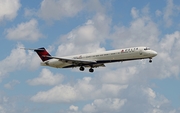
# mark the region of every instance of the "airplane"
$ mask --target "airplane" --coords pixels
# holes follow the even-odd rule
[[[120,62],[127,61],[145,59],[149,59],[150,64],[152,62],[152,58],[156,56],[157,54],[157,52],[153,50],[152,50],[148,47],[134,47],[121,49],[105,51],[104,52],[92,53],[82,54],[69,56],[61,57],[52,56],[48,53],[44,47],[41,48],[35,49],[27,49],[29,50],[33,50],[38,54],[42,61],[41,64],[43,66],[48,66],[56,68],[72,68],[79,67],[80,72],[81,71],[84,71],[87,67],[89,68],[89,72],[94,72],[94,70],[93,68],[101,67],[105,67],[105,64],[108,63]],[[25,47],[24,49],[26,49]]]

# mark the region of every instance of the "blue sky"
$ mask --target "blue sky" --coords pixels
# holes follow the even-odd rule
[[[17,0],[0,0],[0,44],[0,49],[1,53],[0,58],[0,112],[3,113],[104,113],[108,112],[115,113],[130,113],[134,112],[139,113],[180,113],[180,63],[179,59],[180,55],[180,22],[179,18],[180,10],[180,2],[177,0],[161,0],[157,1],[153,0],[140,0],[136,1],[130,0],[49,0],[33,0],[29,1]],[[153,63],[149,64],[148,60],[143,60],[119,63],[107,64],[105,68],[97,68],[94,73],[89,73],[87,68],[84,72],[80,72],[78,68],[70,69],[58,69],[40,66],[41,59],[32,51],[26,51],[20,48],[24,47],[31,48],[45,47],[52,55],[59,56],[64,56],[82,53],[97,52],[135,46],[148,46],[158,52],[158,56],[153,59]]]

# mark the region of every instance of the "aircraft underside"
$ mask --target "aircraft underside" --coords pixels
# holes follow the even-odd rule
[[[62,68],[72,68],[79,67],[80,72],[81,71],[84,71],[86,66],[87,68],[90,67],[89,70],[89,72],[94,72],[94,69],[93,68],[101,67],[105,67],[105,65],[103,64],[107,63],[120,62],[134,60],[145,59],[147,58],[134,58],[136,59],[131,59],[117,60],[107,60],[95,61],[98,63],[87,64],[83,64],[73,65],[69,65]],[[149,63],[152,63],[152,58],[149,58]]]

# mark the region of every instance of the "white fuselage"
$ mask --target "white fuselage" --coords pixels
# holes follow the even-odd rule
[[[81,60],[96,61],[96,64],[95,62],[94,67],[99,66],[104,66],[101,64],[108,63],[124,61],[134,60],[143,59],[147,59],[145,58],[151,59],[157,55],[157,52],[153,51],[146,47],[133,47],[131,48],[120,49],[107,51],[95,53],[82,54],[70,56],[65,57],[61,57],[61,58],[76,59]],[[67,62],[63,62],[57,59],[51,59],[47,61],[41,63],[41,65],[45,66],[49,66],[59,68],[73,67],[77,67],[78,66],[73,66],[72,64]],[[88,68],[88,65],[87,66]]]

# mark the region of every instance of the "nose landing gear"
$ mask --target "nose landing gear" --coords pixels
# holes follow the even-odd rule
[[[152,59],[149,59],[149,63],[152,63]]]

